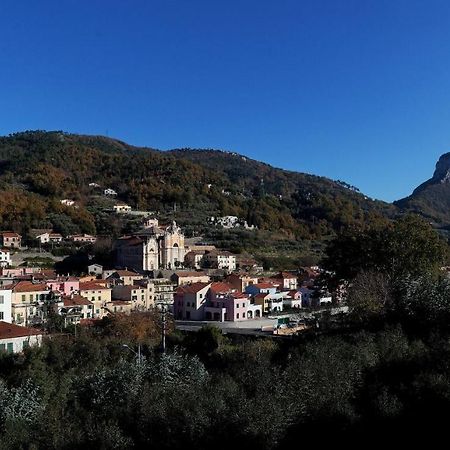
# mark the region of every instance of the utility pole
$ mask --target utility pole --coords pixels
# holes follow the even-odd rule
[[[161,307],[162,327],[162,331],[161,329],[162,334],[161,339],[161,343],[162,353],[165,353],[166,349],[166,309],[165,304],[162,304]]]

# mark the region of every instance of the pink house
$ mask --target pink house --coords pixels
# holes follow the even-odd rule
[[[175,295],[174,306],[174,314],[176,319],[218,321],[222,322],[227,321],[243,321],[262,316],[262,306],[252,304],[249,295],[239,292],[228,283],[216,282],[214,283],[194,283],[179,287]]]
[[[176,319],[191,320],[203,320],[204,312],[207,300],[207,293],[212,283],[203,283],[199,282],[178,287],[174,297],[174,316]]]
[[[71,294],[78,293],[80,288],[80,283],[78,278],[72,277],[59,277],[53,280],[47,280],[46,283],[49,289],[54,291],[58,291],[65,296],[70,296]]]
[[[233,286],[227,283],[212,283],[211,287],[208,293],[209,304],[205,307],[205,319],[219,321],[243,321],[257,317],[261,317],[262,311],[261,306],[252,304],[248,295],[237,291]]]

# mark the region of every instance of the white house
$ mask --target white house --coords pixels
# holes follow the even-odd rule
[[[0,352],[19,353],[31,346],[39,346],[42,342],[43,332],[34,328],[20,326],[10,323],[4,321],[0,321]]]
[[[103,266],[99,264],[92,264],[88,266],[88,273],[90,274],[101,275],[103,272]]]
[[[216,250],[206,252],[203,258],[211,268],[224,269],[230,271],[236,271],[236,256],[228,251]]]
[[[37,240],[42,244],[53,242],[57,243],[62,242],[63,238],[61,234],[57,233],[49,233],[47,232],[36,236],[36,240]]]
[[[0,287],[0,320],[5,322],[12,323],[12,289],[8,289],[7,287]]]
[[[11,259],[9,250],[4,249],[0,249],[0,267],[8,267],[10,264],[11,266]]]
[[[73,206],[75,203],[75,201],[70,199],[64,199],[60,200],[60,203],[67,206]]]
[[[118,205],[114,205],[113,208],[114,212],[119,213],[126,213],[132,210],[131,206],[124,204],[116,204]]]
[[[110,188],[108,188],[104,190],[104,195],[109,196],[116,196],[117,194],[118,193],[114,190]]]

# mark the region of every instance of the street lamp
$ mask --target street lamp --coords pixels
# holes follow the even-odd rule
[[[138,344],[138,352],[137,352],[129,346],[126,344],[122,344],[122,347],[127,349],[129,350],[136,355],[137,361],[139,365],[142,363],[141,345],[142,344]]]

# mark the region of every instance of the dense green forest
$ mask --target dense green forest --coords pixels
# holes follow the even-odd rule
[[[104,137],[74,135],[61,132],[29,131],[0,138],[0,228],[27,233],[29,229],[51,227],[64,234],[82,232],[116,235],[129,225],[105,212],[114,203],[102,195],[102,188],[112,188],[118,193],[117,200],[124,201],[136,209],[154,211],[163,216],[177,218],[182,225],[201,233],[209,229],[208,217],[220,215],[236,215],[261,230],[271,231],[293,240],[304,239],[319,239],[349,226],[362,224],[375,218],[394,214],[395,208],[391,205],[369,199],[342,182],[335,182],[325,178],[278,169],[233,153],[220,151],[180,150],[163,152],[148,148],[137,148],[116,140]],[[59,201],[64,198],[75,199],[78,208],[64,206]],[[101,188],[88,185],[96,182]]]

